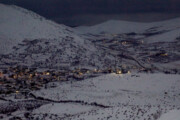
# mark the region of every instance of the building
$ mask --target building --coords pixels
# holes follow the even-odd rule
[[[2,71],[0,71],[0,78],[3,78],[4,76]]]

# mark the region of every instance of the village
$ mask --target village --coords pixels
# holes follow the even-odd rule
[[[73,63],[65,65],[61,67],[63,69],[48,69],[40,70],[36,68],[38,67],[20,65],[14,66],[10,65],[4,68],[0,69],[0,94],[5,95],[13,93],[18,94],[27,94],[33,90],[39,90],[42,88],[56,87],[56,84],[49,84],[57,81],[61,82],[66,81],[76,81],[83,80],[88,78],[95,77],[105,74],[112,73],[119,74],[123,74],[130,73],[135,70],[138,72],[151,72],[151,73],[159,71],[159,72],[163,72],[167,74],[180,74],[180,69],[163,69],[161,70],[154,65],[158,64],[164,64],[179,60],[180,60],[179,50],[178,48],[180,43],[178,38],[175,42],[168,43],[170,42],[158,43],[146,43],[143,38],[143,35],[140,34],[138,38],[134,38],[134,35],[138,35],[135,33],[131,33],[127,34],[114,34],[110,35],[104,34],[97,36],[93,36],[99,38],[92,41],[92,42],[107,53],[115,57],[114,63],[107,63],[106,67],[102,68],[86,68],[75,66],[77,67],[70,67]],[[158,47],[160,43],[162,47]],[[108,61],[104,61],[105,63]],[[136,54],[133,53],[136,52]]]
[[[56,85],[54,84],[48,84],[51,83],[55,82],[72,81],[77,81],[93,77],[101,76],[100,75],[109,73],[122,74],[126,74],[126,73],[130,74],[130,71],[129,71],[125,69],[113,69],[99,70],[97,69],[91,70],[83,68],[79,69],[71,70],[65,70],[57,71],[53,70],[39,71],[35,68],[29,68],[25,66],[17,66],[15,67],[11,67],[7,69],[2,70],[0,73],[0,95],[8,95],[13,93],[14,94],[15,92],[16,96],[14,97],[18,98],[17,95],[17,94],[24,95],[23,97],[25,97],[29,94],[28,93],[34,90],[41,90],[39,89],[44,88],[46,89],[56,87]]]
[[[133,33],[119,34],[112,34],[102,33],[98,35],[90,34],[88,35],[94,39],[90,39],[95,45],[101,48],[107,52],[105,53],[108,53],[114,55],[119,62],[122,63],[123,59],[128,60],[133,60],[138,61],[141,65],[141,67],[147,65],[164,64],[174,62],[180,60],[180,53],[179,49],[180,45],[179,37],[175,40],[172,42],[153,42],[145,40],[149,37],[163,33],[167,32],[166,31],[154,32],[153,29],[155,28],[147,30],[145,33],[137,33],[131,32]]]

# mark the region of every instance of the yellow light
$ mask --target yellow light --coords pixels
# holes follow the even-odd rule
[[[3,73],[0,72],[0,77],[3,77]]]
[[[16,79],[18,77],[15,75],[13,75],[13,78]]]
[[[49,71],[48,73],[47,71],[46,75],[50,75]]]
[[[161,56],[168,56],[168,54],[166,52],[165,54],[161,54]]]
[[[115,73],[119,74],[122,74],[122,71],[119,70]]]
[[[84,74],[80,72],[79,74],[80,76]]]
[[[19,91],[16,91],[16,93],[19,93]]]

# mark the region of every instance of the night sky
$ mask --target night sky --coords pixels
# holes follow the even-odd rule
[[[10,4],[14,4],[33,11],[49,19],[51,19],[59,23],[65,24],[71,26],[96,24],[96,23],[110,19],[123,19],[133,21],[141,21],[145,22],[154,21],[158,20],[171,18],[176,17],[180,17],[180,0],[0,0],[0,3]]]

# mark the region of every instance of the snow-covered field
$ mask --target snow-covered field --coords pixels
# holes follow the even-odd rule
[[[162,117],[158,120],[179,120],[180,118],[180,110],[173,110],[161,116]]]
[[[40,107],[29,112],[29,117],[33,117],[33,119],[51,119],[74,120],[158,120],[160,117],[160,120],[170,120],[170,118],[173,120],[179,120],[178,111],[175,112],[175,113],[170,110],[180,110],[180,76],[178,75],[153,74],[135,73],[130,74],[123,74],[125,75],[112,74],[104,75],[99,77],[88,79],[81,81],[68,82],[60,83],[56,83],[58,87],[54,88],[47,89],[43,89],[39,91],[32,92],[37,98],[40,97],[54,101],[46,104]],[[170,111],[171,117],[167,113]]]
[[[0,110],[1,112],[4,110],[10,111],[12,110],[11,114],[0,114],[1,117],[6,120],[14,116],[19,117],[23,119],[47,119],[78,120],[84,119],[85,120],[102,120],[106,119],[113,120],[131,120],[129,119],[138,120],[156,120],[160,118],[160,120],[172,119],[173,120],[179,120],[178,111],[174,111],[180,109],[180,79],[180,75],[168,75],[156,73],[156,74],[133,73],[131,74],[126,74],[122,75],[116,74],[112,74],[104,75],[99,77],[88,79],[81,81],[71,81],[60,83],[56,83],[58,87],[55,88],[43,89],[31,93],[37,98],[35,99],[31,98],[28,103],[28,101],[20,102],[24,99],[14,101],[14,98],[10,97],[4,97],[15,102],[1,101],[0,105],[3,110]],[[17,106],[15,112],[13,112],[13,107]],[[40,103],[39,98],[45,99],[41,101]],[[32,106],[32,110],[28,110],[27,108],[31,108]]]

